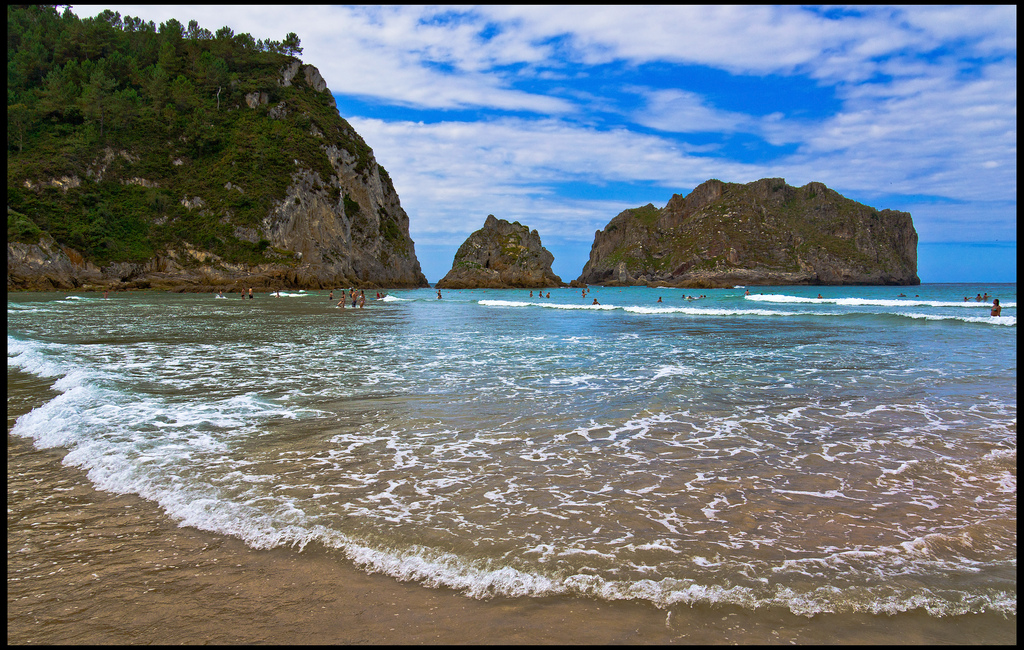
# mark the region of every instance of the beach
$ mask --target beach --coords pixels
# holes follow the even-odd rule
[[[528,489],[528,478],[517,464],[545,468],[538,460],[558,449],[563,461],[585,463],[590,472],[605,472],[593,457],[579,455],[545,432],[545,426],[566,433],[579,430],[587,452],[604,430],[619,431],[613,441],[632,445],[626,451],[652,471],[662,472],[651,460],[676,445],[696,438],[692,404],[688,421],[668,406],[675,398],[649,390],[641,399],[635,391],[622,391],[621,402],[607,392],[600,412],[588,407],[585,417],[575,420],[560,406],[558,389],[542,394],[532,386],[562,387],[569,406],[580,397],[581,387],[600,392],[597,369],[561,371],[546,365],[561,348],[546,349],[547,357],[536,355],[514,359],[517,365],[536,357],[542,376],[526,368],[510,381],[518,401],[498,399],[499,372],[495,372],[498,357],[515,356],[508,350],[498,350],[492,363],[480,347],[454,365],[432,368],[432,375],[409,394],[401,394],[401,379],[412,381],[413,369],[400,373],[391,357],[387,383],[362,367],[361,380],[341,373],[331,383],[345,387],[347,401],[303,381],[289,393],[274,382],[288,374],[283,367],[279,374],[266,359],[273,350],[279,358],[292,353],[276,334],[251,342],[264,361],[257,383],[235,387],[211,400],[210,391],[226,391],[216,376],[231,373],[230,360],[218,361],[205,346],[195,358],[186,349],[190,338],[207,347],[208,341],[186,330],[218,315],[200,316],[213,299],[207,295],[202,302],[176,303],[172,300],[199,301],[199,297],[136,296],[118,312],[123,322],[126,309],[146,308],[146,334],[119,329],[108,320],[110,304],[93,303],[89,333],[73,327],[62,333],[46,310],[44,320],[27,319],[13,311],[9,296],[9,318],[15,313],[8,344],[8,638],[11,643],[650,643],[1016,643],[1015,551],[1007,555],[971,546],[921,536],[910,526],[888,534],[906,536],[906,545],[884,538],[879,548],[915,548],[915,544],[934,544],[920,562],[907,562],[917,556],[898,554],[894,570],[918,572],[903,588],[923,585],[916,608],[910,600],[885,604],[876,590],[870,600],[836,601],[780,600],[777,595],[805,588],[808,594],[822,594],[815,578],[838,584],[859,581],[862,566],[847,560],[826,572],[807,571],[791,579],[784,570],[773,571],[786,586],[773,588],[777,605],[763,604],[769,596],[754,594],[748,603],[737,596],[748,591],[728,591],[748,569],[726,566],[722,543],[712,533],[737,525],[731,539],[752,539],[752,530],[775,530],[763,504],[752,510],[751,493],[808,514],[809,528],[835,545],[844,538],[859,546],[858,556],[880,557],[865,540],[885,532],[859,513],[854,498],[877,480],[891,493],[895,486],[884,473],[865,478],[860,464],[836,486],[800,484],[794,476],[766,491],[763,483],[749,483],[746,501],[737,501],[728,481],[709,484],[692,520],[711,522],[715,528],[700,527],[693,536],[678,509],[677,539],[707,539],[710,546],[689,555],[707,559],[678,564],[663,532],[652,536],[643,546],[666,545],[646,551],[635,543],[616,556],[651,569],[628,568],[586,561],[577,566],[553,562],[532,564],[520,559],[531,555],[504,545],[498,534],[517,530],[515,522],[500,522],[549,506],[548,516],[576,508],[586,520],[599,504],[603,514],[583,531],[558,519],[540,543],[569,544],[595,558],[613,555],[619,530],[609,541],[592,531],[623,525],[640,535],[646,525],[641,514],[608,497],[619,489],[643,495],[657,494],[656,485],[623,483],[611,490],[590,489],[583,473],[570,473],[555,466],[544,482],[560,480],[556,493],[568,495],[578,484],[586,488],[548,506],[540,484]],[[913,387],[914,404],[928,404],[927,417],[912,416],[906,423],[889,419],[878,423],[873,445],[887,450],[875,460],[900,475],[952,455],[949,449],[966,431],[969,435],[961,457],[947,460],[966,470],[942,470],[953,506],[978,509],[978,519],[955,524],[997,548],[1015,541],[1015,441],[1015,391],[1010,401],[999,396],[1000,386],[988,387],[988,401],[971,405],[973,416],[960,421],[937,407],[948,400],[953,388],[936,377],[957,376],[956,389],[974,394],[974,389],[961,386],[965,373],[954,364],[929,374],[940,397],[931,402],[929,390]],[[362,314],[350,309],[343,317],[364,319],[340,322],[339,310],[328,311],[312,297],[296,296],[286,312],[280,304],[247,305],[245,309],[258,309],[263,322],[301,317],[302,327],[308,327],[309,316],[336,318],[325,335],[334,336],[341,324],[355,326],[346,333],[344,351],[361,344],[356,332],[373,331],[378,338],[389,323],[403,335],[437,321],[442,307],[429,292],[417,304],[411,292],[412,306],[398,303],[371,305]],[[596,310],[587,314],[589,325],[573,321],[565,332],[561,315],[571,312],[567,293],[560,302],[531,310],[533,333],[561,341],[587,333],[599,339],[600,347],[618,339],[622,322],[611,322]],[[925,333],[947,346],[951,336],[973,338],[978,349],[1015,367],[1015,352],[995,344],[1004,337],[985,323],[960,320],[946,329],[942,320],[905,318],[914,330],[899,337],[920,340]],[[664,598],[657,592],[640,592],[654,583],[634,580],[630,591],[613,592],[633,571],[662,572],[661,585],[671,581],[672,571],[703,575],[705,596],[682,597]],[[505,476],[500,489],[471,473],[457,459],[478,458],[474,444],[481,444],[517,478],[519,488],[511,489]],[[453,310],[477,332],[483,321],[494,323],[489,311],[522,308],[480,304],[485,300],[510,302],[510,296],[475,295]],[[465,386],[438,396],[436,408],[426,383],[443,382],[454,372],[491,399],[466,398],[461,406],[455,395],[469,395]],[[788,463],[799,463],[801,472],[824,462],[816,457],[810,466],[805,450],[796,455],[779,443],[777,451],[762,440],[760,455],[784,469]],[[394,438],[380,438],[382,422],[408,439],[462,428],[473,432],[467,443],[448,433],[414,449],[401,447]],[[652,376],[662,383],[679,376],[699,381],[699,371],[684,375],[684,365],[670,365],[666,354],[639,375],[649,389]],[[84,317],[84,310],[72,310],[63,296],[34,296],[13,309],[57,309],[72,319]],[[831,500],[846,498],[847,532],[839,532],[814,513]],[[435,455],[450,464],[445,476],[483,484],[452,496],[452,486],[426,471]],[[622,333],[649,337],[647,349],[656,349],[654,327],[665,327],[657,314],[643,314]],[[779,548],[759,552],[754,544],[735,548],[747,567],[775,561]],[[718,330],[701,331],[708,317],[699,314],[684,313],[673,325],[708,339]],[[745,455],[735,439],[722,438],[731,420],[715,411],[722,449],[728,449],[734,463]],[[748,331],[749,319],[787,319],[808,317],[753,314],[737,316],[726,326],[732,335]],[[877,406],[844,410],[861,427],[875,424]],[[895,423],[902,427],[914,424],[914,445],[888,443]],[[841,418],[822,412],[812,430],[842,432]],[[903,520],[942,510],[948,505],[938,502],[893,514]],[[440,548],[449,531],[461,526],[469,547],[455,539],[445,554],[417,549]],[[311,487],[304,482],[329,460],[347,468],[340,474],[328,472]],[[154,321],[155,314],[185,303],[189,311],[175,312],[173,328]],[[324,494],[341,492],[347,481],[353,481],[343,518],[341,496],[336,494],[322,511]],[[839,458],[846,443],[833,437],[821,449],[829,458]],[[777,566],[787,567],[814,550],[793,547]],[[712,310],[734,309],[745,298],[722,298],[718,304],[704,303]],[[718,455],[710,439],[702,441],[703,468]],[[627,364],[613,368],[607,380],[628,384]],[[855,321],[858,329],[879,315],[840,315],[839,322]],[[363,492],[354,485],[355,478],[370,471],[377,481]],[[529,432],[530,445],[497,440],[517,431]],[[333,349],[323,339],[293,343],[307,350]],[[418,489],[403,493],[397,477],[419,477]],[[773,425],[760,424],[767,441],[787,420],[777,416]],[[596,587],[569,589],[561,585],[580,585],[579,575],[594,575]],[[888,367],[883,381],[903,381],[904,371]],[[263,402],[247,401],[237,409],[238,396],[259,392]],[[168,363],[167,350],[179,350],[187,364]],[[448,324],[437,331],[450,340],[461,340]],[[780,396],[799,392],[799,379],[791,387],[779,386]],[[632,306],[640,308],[647,297],[629,294]],[[211,364],[193,377],[187,372],[203,362]],[[110,391],[131,387],[132,393],[123,399]],[[915,475],[915,485],[927,484],[930,473]],[[600,455],[617,454],[615,445],[603,445]],[[424,526],[437,529],[426,537],[414,538]],[[218,308],[243,308],[233,302],[217,301]],[[237,453],[224,443],[233,440],[245,450]],[[601,494],[592,503],[581,502],[584,494]],[[638,413],[644,413],[646,429],[635,425]],[[840,558],[852,558],[852,550],[837,548]],[[687,492],[679,483],[666,497]],[[984,505],[983,494],[1003,495]],[[206,415],[199,420],[185,418],[198,410]],[[363,508],[361,499],[378,506],[370,512]],[[691,491],[702,483],[687,475]],[[569,350],[584,345],[577,339],[567,343]],[[891,564],[876,564],[872,570],[887,571]],[[787,429],[781,440],[791,440],[795,430]],[[495,519],[488,510],[504,503]],[[922,494],[907,493],[911,501],[926,498]],[[226,385],[235,386],[241,375],[233,375]],[[618,425],[607,427],[612,417],[622,417]],[[810,606],[841,611],[805,611]],[[128,383],[118,383],[131,372],[137,372]],[[73,369],[93,372],[88,376],[73,374]],[[572,365],[568,357],[558,362],[563,368]],[[474,361],[481,362],[482,372],[473,372]],[[799,413],[808,414],[805,395]],[[881,315],[892,330],[892,315]],[[48,437],[62,432],[61,444]],[[486,442],[471,443],[490,431]],[[983,565],[1005,564],[987,572]],[[526,493],[533,500],[516,505]],[[957,614],[956,607],[978,609]],[[546,574],[545,565],[562,567]],[[196,402],[199,387],[207,394]],[[906,454],[924,454],[921,459],[908,458]],[[800,298],[795,292],[778,292],[783,295]],[[660,486],[677,485],[664,478]],[[296,405],[303,394],[313,397]],[[847,470],[836,464],[827,471]],[[786,342],[786,355],[796,348]],[[937,498],[933,485],[927,498]],[[766,311],[759,303],[751,312]],[[505,457],[508,444],[516,451]],[[848,593],[864,589],[853,584]],[[650,511],[662,506],[652,500]],[[642,399],[646,411],[634,405]],[[702,566],[719,562],[723,568]],[[755,418],[745,417],[749,429]],[[883,491],[870,498],[877,503]],[[857,376],[871,376],[859,368]],[[415,413],[404,410],[415,403]],[[603,304],[615,304],[603,295]],[[926,432],[937,431],[934,441]],[[913,348],[902,354],[919,354]],[[938,432],[946,438],[940,446]]]

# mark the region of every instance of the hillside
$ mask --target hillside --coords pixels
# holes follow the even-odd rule
[[[675,194],[663,209],[650,205],[621,212],[601,231],[597,231],[589,259],[577,281],[593,284],[661,284],[686,287],[721,287],[737,285],[796,284],[879,284],[912,285],[921,283],[917,275],[917,235],[909,213],[887,210],[877,210],[846,198],[816,181],[796,189],[782,180],[767,178],[747,184],[726,183],[709,179],[685,197]]]
[[[8,289],[99,287],[228,290],[239,287],[427,286],[409,235],[408,220],[388,173],[375,161],[372,150],[337,112],[334,99],[316,68],[302,63],[299,37],[289,33],[283,41],[259,41],[225,27],[213,33],[191,21],[187,27],[173,19],[159,25],[110,12],[83,21],[66,8],[61,15],[52,7],[8,6]]]

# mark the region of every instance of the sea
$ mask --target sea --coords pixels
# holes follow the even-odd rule
[[[262,293],[253,298],[149,291],[8,293],[8,629],[10,641],[289,641],[269,631],[263,636],[160,635],[160,623],[146,622],[151,638],[121,631],[115,621],[82,636],[115,575],[141,580],[158,592],[169,609],[201,596],[171,579],[186,560],[133,560],[121,551],[140,537],[116,532],[129,516],[169,549],[173,534],[197,535],[205,562],[229,582],[244,579],[240,553],[293,567],[292,576],[346,572],[402,588],[406,599],[444,597],[465,607],[591,612],[568,623],[593,635],[590,641],[686,641],[686,617],[739,617],[749,623],[716,630],[710,642],[801,642],[808,625],[820,621],[814,642],[900,642],[899,629],[912,621],[921,634],[905,641],[1016,643],[1016,284],[926,284],[908,287],[759,286],[712,289],[609,287],[496,290],[369,290],[364,308],[337,305],[342,290]],[[240,588],[231,601],[241,617],[257,596],[274,611],[273,579],[254,595]],[[362,641],[411,641],[381,619]],[[600,606],[618,613],[615,625],[642,636],[601,635]],[[542,631],[504,638],[481,631],[475,641],[545,641]],[[328,589],[332,603],[353,577]],[[854,620],[852,636],[828,637]],[[1001,301],[1002,315],[990,316],[992,298]],[[315,572],[293,568],[315,561]]]

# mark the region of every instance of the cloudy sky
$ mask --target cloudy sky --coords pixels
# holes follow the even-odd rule
[[[1016,7],[615,7],[215,6],[76,5],[73,10],[84,18],[106,8],[159,23],[173,17],[186,24],[192,18],[213,32],[225,25],[258,38],[279,40],[296,31],[304,50],[301,59],[319,69],[336,98],[339,111],[365,139],[392,178],[410,220],[416,252],[428,280],[435,282],[450,269],[456,248],[491,214],[535,228],[555,257],[554,270],[565,282],[577,278],[588,258],[594,234],[623,209],[651,203],[659,207],[710,178],[743,183],[778,176],[797,187],[815,180],[870,206],[911,211],[919,236],[919,274],[923,282],[1016,282]]]

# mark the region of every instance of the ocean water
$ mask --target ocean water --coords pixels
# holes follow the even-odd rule
[[[10,427],[10,435],[31,440],[35,447],[67,450],[63,465],[83,470],[97,489],[147,498],[182,525],[240,539],[251,548],[319,552],[369,572],[456,590],[469,598],[579,597],[600,601],[644,601],[662,609],[704,605],[787,610],[796,615],[925,613],[933,617],[1016,613],[1016,284],[897,287],[758,287],[715,290],[593,287],[585,298],[578,289],[470,291],[397,290],[361,309],[337,308],[324,292],[287,291],[252,299],[161,293],[8,293],[8,384],[43,378],[50,391]],[[989,316],[990,302],[963,301],[981,290],[1001,299],[1003,316]]]

